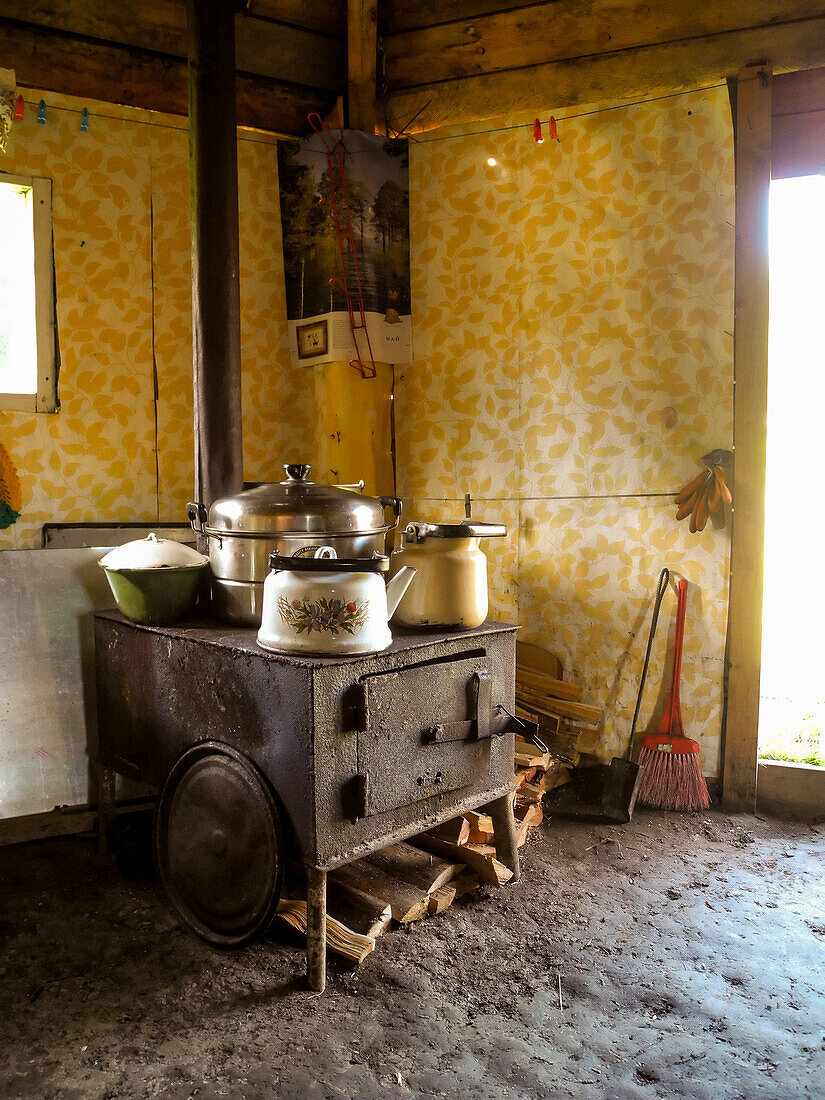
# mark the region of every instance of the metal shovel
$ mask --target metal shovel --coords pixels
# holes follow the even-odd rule
[[[643,768],[632,761],[619,757],[614,757],[609,764],[601,764],[573,770],[569,783],[550,792],[544,797],[547,807],[554,816],[573,818],[588,822],[622,824],[630,821],[634,809]]]
[[[610,763],[575,769],[568,784],[546,795],[546,804],[552,813],[560,817],[573,818],[592,823],[624,824],[631,820],[644,768],[630,759],[647,672],[661,604],[670,579],[669,569],[663,568],[660,574],[655,597],[647,647],[627,749],[624,757],[614,757]]]

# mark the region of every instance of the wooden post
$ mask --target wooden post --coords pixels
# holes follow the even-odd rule
[[[377,5],[375,0],[348,0],[348,124],[350,128],[363,130],[371,133],[375,133],[376,113],[377,32]]]
[[[723,757],[723,803],[731,811],[754,812],[756,799],[764,556],[767,408],[769,278],[768,235],[772,111],[772,83],[770,67],[756,65],[739,73],[735,100],[736,200],[734,375],[734,474],[728,642],[729,678]]]
[[[195,498],[208,506],[216,498],[242,490],[243,482],[241,392],[238,196],[234,45],[234,9],[231,0],[188,0],[190,196],[191,200],[192,246]]]
[[[308,866],[307,871],[307,976],[309,988],[316,992],[323,992],[326,984],[326,872]]]
[[[487,805],[486,810],[491,816],[493,823],[496,858],[506,867],[513,872],[512,882],[518,881],[520,874],[520,864],[514,815],[513,808],[514,794],[505,794]]]

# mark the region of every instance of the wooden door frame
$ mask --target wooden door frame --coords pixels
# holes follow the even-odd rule
[[[758,740],[764,562],[767,416],[769,289],[768,220],[771,179],[811,174],[825,162],[825,68],[783,73],[773,78],[768,64],[744,69],[731,84],[736,156],[736,216],[734,363],[734,445],[733,510],[727,656],[727,687],[722,760],[723,802],[728,810],[754,812],[757,796]],[[814,783],[800,765],[799,784]]]
[[[733,97],[736,164],[735,203],[734,433],[733,504],[727,654],[728,684],[722,758],[723,804],[728,810],[754,812],[756,805],[758,720],[760,691],[766,471],[769,288],[768,219],[771,164],[772,106],[772,74],[769,65],[747,67],[738,74]]]

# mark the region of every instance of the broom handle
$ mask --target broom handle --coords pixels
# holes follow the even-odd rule
[[[684,736],[684,729],[682,721],[680,706],[680,682],[686,612],[686,602],[688,582],[683,578],[678,581],[677,606],[677,614],[675,632],[673,669],[671,691],[668,704],[669,718],[669,731],[672,736]]]

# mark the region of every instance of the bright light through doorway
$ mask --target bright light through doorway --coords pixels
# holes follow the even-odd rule
[[[771,184],[770,229],[770,338],[769,357],[765,571],[759,748],[759,756],[825,765],[825,550],[825,175],[777,180]]]

